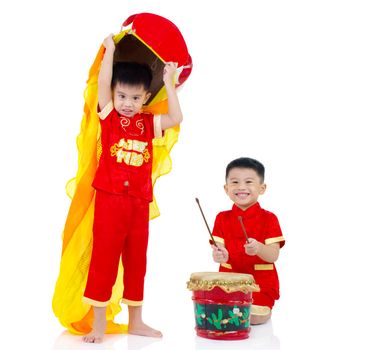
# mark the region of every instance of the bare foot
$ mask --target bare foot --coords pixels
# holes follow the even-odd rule
[[[100,343],[103,341],[104,333],[105,332],[97,332],[93,330],[93,331],[86,335],[82,338],[84,342],[89,343]]]
[[[104,335],[106,328],[107,323],[106,318],[106,308],[104,307],[94,307],[94,319],[92,331],[88,334],[86,335],[82,338],[84,342],[89,343],[100,343],[103,341]]]
[[[159,338],[162,337],[162,333],[159,331],[152,328],[141,322],[142,323],[133,324],[129,324],[128,329],[128,333],[130,334],[144,336],[151,337],[155,337]]]

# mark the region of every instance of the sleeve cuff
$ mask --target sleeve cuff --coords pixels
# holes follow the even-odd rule
[[[113,109],[114,108],[113,103],[113,101],[111,101],[99,112],[98,113],[100,119],[104,120],[110,113]]]
[[[154,115],[154,138],[161,138],[162,136],[161,119],[161,115]]]
[[[222,237],[214,236],[213,237],[216,243],[217,242],[218,243],[225,244],[225,242],[223,238]]]
[[[265,244],[267,245],[275,243],[281,243],[280,246],[281,247],[285,244],[285,240],[283,236],[281,236],[277,237],[269,238],[265,240]]]

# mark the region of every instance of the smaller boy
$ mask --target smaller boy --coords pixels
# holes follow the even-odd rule
[[[219,271],[252,274],[261,291],[253,293],[253,304],[251,310],[251,324],[263,324],[271,317],[271,311],[275,301],[279,298],[279,283],[275,263],[279,255],[279,249],[285,244],[277,217],[272,213],[261,208],[258,202],[258,197],[264,193],[267,187],[264,181],[265,170],[263,165],[257,160],[250,158],[238,158],[228,164],[226,170],[226,183],[224,187],[225,191],[234,204],[231,210],[221,212],[217,215],[213,231],[213,236],[217,245],[212,245],[214,261],[221,264]],[[242,221],[248,238],[247,240],[240,221]]]

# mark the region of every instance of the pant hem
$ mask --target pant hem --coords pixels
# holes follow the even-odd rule
[[[141,301],[135,301],[123,298],[122,301],[122,303],[126,304],[130,306],[142,306],[143,304],[143,300]]]
[[[100,307],[106,307],[109,303],[110,302],[109,300],[104,302],[100,301],[97,301],[93,299],[88,298],[84,296],[83,298],[83,302],[87,304],[89,304],[93,306]]]

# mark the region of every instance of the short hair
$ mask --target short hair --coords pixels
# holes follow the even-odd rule
[[[153,76],[150,68],[147,64],[143,64],[135,62],[116,62],[113,67],[113,72],[111,84],[112,90],[116,85],[117,83],[122,84],[126,84],[134,86],[143,86],[146,91],[149,91]]]
[[[253,169],[257,174],[260,178],[262,184],[264,182],[265,174],[265,168],[262,163],[252,158],[245,157],[241,157],[234,160],[229,163],[226,168],[226,174],[225,178],[227,181],[229,173],[233,168],[240,168]]]

